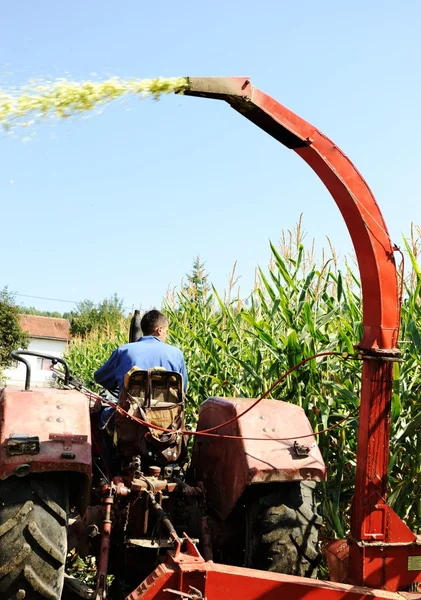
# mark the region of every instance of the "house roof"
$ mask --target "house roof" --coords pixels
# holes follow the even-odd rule
[[[67,319],[21,314],[19,316],[21,328],[30,335],[28,337],[63,340],[70,340],[70,325]]]

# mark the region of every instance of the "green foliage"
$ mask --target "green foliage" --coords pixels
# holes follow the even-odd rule
[[[362,337],[362,314],[359,281],[350,266],[338,267],[334,251],[318,260],[304,246],[300,223],[294,232],[282,237],[280,246],[271,245],[272,257],[268,269],[258,269],[253,293],[244,300],[234,293],[236,282],[234,269],[227,293],[222,297],[210,283],[198,258],[186,282],[166,300],[164,309],[170,320],[170,342],[181,348],[184,353],[189,373],[189,386],[187,394],[187,421],[192,427],[197,419],[199,404],[212,395],[231,397],[258,397],[291,366],[316,353],[328,351],[351,352]],[[406,250],[412,270],[405,282],[405,293],[401,317],[401,346],[404,362],[394,367],[394,392],[392,400],[392,417],[389,502],[413,530],[421,531],[421,484],[419,460],[421,437],[418,433],[421,425],[421,273],[418,264],[420,232],[415,232],[406,243]],[[296,403],[303,408],[316,432],[335,424],[358,407],[361,382],[361,363],[334,357],[314,359],[294,372],[273,392],[272,397]],[[320,486],[326,534],[342,536],[349,531],[350,508],[355,482],[358,423],[358,413],[343,424],[329,432],[318,435],[318,442],[328,469],[328,481]],[[104,362],[113,348],[127,339],[128,326],[111,341],[107,338],[72,343],[69,356],[79,375],[89,383],[94,369]]]
[[[65,318],[62,313],[61,313],[57,311],[47,311],[39,310],[34,307],[28,307],[20,306],[18,311],[22,314],[33,315],[38,316],[42,316],[54,318]]]
[[[97,573],[97,562],[95,556],[88,556],[81,558],[76,552],[74,548],[67,554],[66,567],[66,573],[78,579],[87,585],[94,589],[96,587]],[[114,579],[114,575],[107,575],[107,583],[110,587]],[[67,593],[65,597],[68,597]],[[74,596],[69,597],[73,598]]]
[[[99,390],[93,376],[96,369],[105,363],[115,348],[128,342],[128,335],[130,323],[130,317],[126,317],[123,312],[123,301],[116,294],[96,305],[87,299],[79,303],[76,311],[67,316],[70,320],[72,339],[66,357],[72,372],[90,388],[94,390]]]
[[[232,288],[223,299],[214,287],[201,306],[190,301],[191,291],[185,288],[168,301],[165,308],[171,323],[171,341],[183,350],[189,370],[188,417],[192,423],[197,417],[200,403],[210,395],[234,397],[258,397],[291,366],[316,353],[327,351],[352,351],[361,334],[361,312],[359,288],[348,271],[341,272],[330,256],[319,265],[311,254],[305,252],[299,226],[295,238],[282,245],[281,250],[271,244],[272,260],[268,270],[259,269],[254,291],[245,302],[238,296],[231,300]],[[274,392],[271,396],[303,406],[316,432],[337,422],[357,406],[360,386],[360,365],[330,357],[312,361],[293,373]],[[342,534],[348,525],[348,514],[344,508],[351,495],[355,462],[357,419],[353,419],[339,429],[319,436],[318,442],[327,465],[334,465],[328,482],[322,486],[324,515],[328,530]],[[236,283],[233,272],[231,287]]]
[[[8,291],[8,287],[4,287],[0,292],[0,370],[6,368],[11,365],[10,352],[19,348],[26,348],[29,341],[28,335],[20,328],[19,316],[20,308],[16,305],[14,295]]]
[[[114,350],[119,346],[128,342],[129,320],[122,316],[120,320],[111,327],[95,329],[84,335],[85,337],[77,336],[72,339],[65,357],[70,367],[72,373],[84,382],[91,389],[99,392],[100,388],[95,382],[94,377],[94,373],[100,366],[106,362]]]
[[[359,281],[350,268],[339,269],[334,252],[318,261],[304,247],[300,224],[294,234],[283,238],[280,248],[271,245],[272,259],[268,270],[259,269],[254,291],[246,301],[237,296],[232,300],[232,288],[222,299],[214,287],[201,307],[190,301],[191,291],[185,287],[167,301],[166,309],[171,321],[171,341],[183,350],[189,370],[188,415],[192,424],[197,417],[200,403],[209,395],[258,397],[291,366],[314,354],[327,351],[352,352],[362,336],[362,317]],[[406,343],[402,344],[404,364],[395,368],[395,380],[392,404],[392,434],[390,468],[391,485],[390,503],[414,530],[421,530],[421,482],[417,457],[421,446],[420,437],[416,433],[421,424],[420,378],[421,308],[421,273],[415,267],[417,259],[410,247],[406,247],[414,268],[408,280],[402,314],[402,337]],[[330,357],[311,361],[292,374],[273,392],[272,397],[296,403],[303,407],[316,433],[334,424],[358,408],[361,382],[361,363]],[[343,536],[349,530],[350,508],[354,488],[357,446],[358,414],[339,427],[318,437],[318,442],[329,471],[328,481],[321,486],[323,514],[327,533]]]
[[[72,336],[77,336],[84,337],[93,331],[102,331],[105,333],[113,332],[119,326],[123,316],[123,301],[115,294],[108,299],[103,300],[101,303],[95,304],[89,300],[85,300],[79,303],[76,310],[70,314],[70,326]]]
[[[184,284],[182,288],[189,299],[197,305],[204,306],[209,297],[210,289],[208,274],[206,274],[204,265],[200,260],[201,257],[197,256],[193,264],[191,272],[186,276],[187,280],[186,284]]]

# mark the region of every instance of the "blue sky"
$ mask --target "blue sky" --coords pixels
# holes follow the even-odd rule
[[[282,229],[292,229],[302,212],[309,242],[314,236],[320,249],[328,235],[341,256],[351,250],[350,240],[337,207],[319,180],[301,160],[221,102],[175,96],[158,101],[132,99],[107,106],[102,114],[39,125],[31,142],[0,135],[0,199],[2,211],[0,285],[20,294],[78,301],[87,298],[97,302],[117,292],[127,307],[159,305],[168,287],[176,286],[199,254],[218,289],[222,290],[236,260],[242,295],[248,295],[257,263],[265,267],[269,257],[269,241],[278,242]],[[394,242],[401,243],[402,233],[409,234],[411,220],[420,225],[420,115],[421,3],[416,0],[339,2],[335,1],[200,1],[161,2],[76,0],[70,4],[49,0],[35,2],[3,3],[0,42],[0,87],[23,84],[31,77],[101,78],[106,76],[141,77],[193,75],[247,75],[253,83],[326,133],[348,154],[370,185],[382,209]],[[73,305],[18,296],[19,302],[46,310],[69,310]]]

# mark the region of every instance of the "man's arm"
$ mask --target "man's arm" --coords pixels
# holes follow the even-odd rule
[[[94,373],[94,377],[96,382],[101,385],[108,390],[111,391],[115,390],[118,384],[115,375],[119,360],[119,352],[117,348],[112,354],[106,363],[102,366]]]
[[[183,354],[181,352],[181,358],[180,371],[178,371],[182,374],[183,378],[184,388],[184,392],[186,392],[188,383],[188,378],[187,371]]]

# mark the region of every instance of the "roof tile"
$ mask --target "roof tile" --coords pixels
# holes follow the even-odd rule
[[[30,337],[53,339],[68,340],[70,339],[70,325],[67,319],[31,315],[21,314],[19,316],[21,328],[28,333]]]

